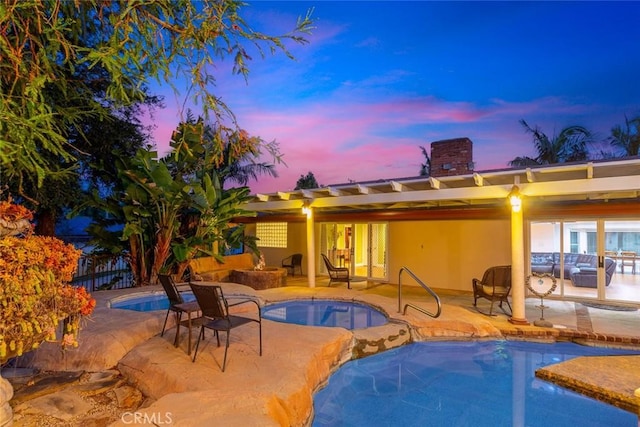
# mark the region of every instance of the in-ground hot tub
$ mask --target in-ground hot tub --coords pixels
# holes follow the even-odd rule
[[[264,319],[301,325],[316,326],[341,327],[351,330],[383,325],[389,323],[386,314],[370,305],[353,301],[344,301],[328,299],[303,299],[285,301],[268,305],[262,308],[262,315]]]
[[[231,282],[237,283],[249,286],[257,290],[267,289],[280,287],[285,285],[286,283],[287,270],[283,268],[271,267],[267,267],[261,270],[239,269],[231,271],[229,278]]]

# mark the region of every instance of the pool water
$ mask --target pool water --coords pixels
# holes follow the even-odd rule
[[[145,312],[159,310],[167,310],[169,307],[169,302],[165,293],[161,292],[159,293],[151,293],[126,297],[111,302],[111,308],[125,309]],[[190,292],[182,292],[181,294],[185,302],[190,302],[195,300],[193,293],[189,291]]]
[[[342,327],[348,329],[356,329],[383,325],[389,322],[385,314],[371,306],[350,301],[346,302],[326,299],[311,299],[307,300],[300,300],[288,301],[265,306],[262,310],[262,318],[280,322],[311,326]]]
[[[581,426],[638,426],[638,418],[634,414],[535,378],[534,371],[542,367],[581,356],[625,354],[638,354],[638,352],[582,346],[571,343],[546,344],[542,343],[506,341],[485,341],[481,342],[444,342],[416,343],[347,363],[331,376],[327,385],[314,396],[314,426],[471,426],[475,427],[518,426],[568,427]]]

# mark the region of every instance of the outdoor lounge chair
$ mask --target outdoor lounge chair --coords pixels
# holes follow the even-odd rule
[[[200,310],[197,301],[187,302],[184,301],[173,279],[170,275],[161,275],[157,275],[169,300],[169,306],[162,329],[161,336],[165,335],[164,334],[168,318],[170,312],[174,312],[176,317],[176,334],[174,340],[174,346],[178,347],[179,341],[179,337],[180,327],[182,323],[186,323],[188,328],[188,354],[190,355],[191,350],[192,336],[191,332],[192,326],[197,325],[192,321],[198,320],[201,316],[192,317],[193,313],[199,314]],[[187,314],[188,318],[185,322],[182,319],[183,312]]]
[[[335,267],[326,256],[327,255],[321,254],[328,272],[330,278],[329,287],[333,281],[339,282],[346,282],[349,290],[350,288],[350,276],[349,269],[345,267]]]
[[[222,331],[226,332],[226,342],[222,370],[224,373],[226,365],[227,351],[229,346],[231,329],[252,322],[258,323],[259,327],[259,353],[262,357],[262,340],[261,317],[260,307],[257,301],[250,299],[245,299],[241,301],[229,304],[225,298],[221,287],[217,285],[201,285],[190,283],[191,288],[202,310],[204,318],[201,327],[192,361],[195,362],[200,342],[204,337],[205,328],[214,330],[219,347],[220,345],[219,332]],[[257,317],[248,317],[229,314],[229,307],[237,306],[246,303],[252,303],[256,305],[257,311]]]
[[[488,315],[493,316],[493,307],[495,302],[499,300],[499,306],[506,314],[511,315],[511,307],[509,303],[508,298],[511,288],[511,266],[494,266],[486,270],[481,281],[475,278],[472,281],[474,297],[474,306],[481,314],[487,314],[478,309],[476,301],[480,298],[484,298],[492,302],[490,308]],[[509,313],[504,309],[503,302],[505,302],[509,308]]]
[[[281,267],[291,270],[292,276],[295,276],[295,272],[296,266],[299,270],[302,276],[302,259],[303,255],[298,253],[288,256],[282,260]]]

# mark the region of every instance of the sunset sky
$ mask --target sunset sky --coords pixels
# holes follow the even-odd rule
[[[312,8],[315,27],[306,45],[290,45],[295,61],[282,54],[253,55],[248,81],[229,73],[229,64],[218,64],[216,93],[233,110],[241,127],[267,141],[277,140],[287,165],[278,165],[279,178],[264,177],[250,184],[253,194],[292,190],[300,176],[312,171],[321,185],[416,176],[424,159],[419,148],[441,139],[468,137],[473,141],[475,170],[504,169],[515,156],[535,155],[531,137],[518,122],[521,118],[551,136],[570,124],[586,126],[599,141],[606,139],[612,127],[640,114],[640,2],[516,2],[268,1],[250,2],[240,13],[255,30],[278,36],[294,27],[296,19]],[[155,141],[160,152],[166,152],[171,133],[181,120],[179,109],[184,101],[161,87],[153,91],[165,94],[166,108],[155,115]]]

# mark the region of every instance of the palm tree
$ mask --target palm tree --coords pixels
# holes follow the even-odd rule
[[[244,187],[252,180],[257,180],[259,176],[264,175],[278,177],[275,163],[283,163],[282,162],[278,144],[274,141],[267,142],[258,137],[253,137],[243,130],[235,130],[231,131],[227,129],[213,128],[207,127],[205,138],[222,139],[223,148],[221,161],[216,169],[222,186],[227,182],[234,182]],[[263,155],[263,149],[267,151],[274,163],[260,162],[256,160]]]
[[[609,138],[611,145],[618,149],[622,157],[629,156],[636,156],[640,155],[640,116],[634,118],[630,120],[625,116],[625,127],[618,125],[614,126],[611,131],[611,137]]]
[[[585,128],[581,126],[571,126],[564,128],[554,137],[550,138],[537,127],[531,128],[523,118],[520,122],[527,132],[533,134],[533,141],[538,154],[535,158],[524,156],[515,158],[508,163],[511,166],[521,166],[542,165],[587,160],[588,156],[588,151],[587,146],[591,141],[592,137],[590,132]]]
[[[428,177],[430,176],[431,168],[431,159],[426,149],[422,146],[420,146],[421,151],[425,158],[425,163],[421,163],[420,171],[419,175]]]
[[[265,175],[278,178],[276,164],[283,163],[282,154],[279,150],[279,144],[275,141],[267,142],[256,136],[251,136],[244,130],[237,128],[231,128],[218,124],[207,124],[202,117],[195,118],[194,114],[189,110],[185,121],[178,126],[182,128],[203,126],[201,138],[206,150],[218,153],[210,159],[222,189],[229,182],[245,186],[252,180],[257,180],[259,176]],[[267,155],[273,163],[258,160]],[[181,170],[185,173],[194,172],[183,168]]]

